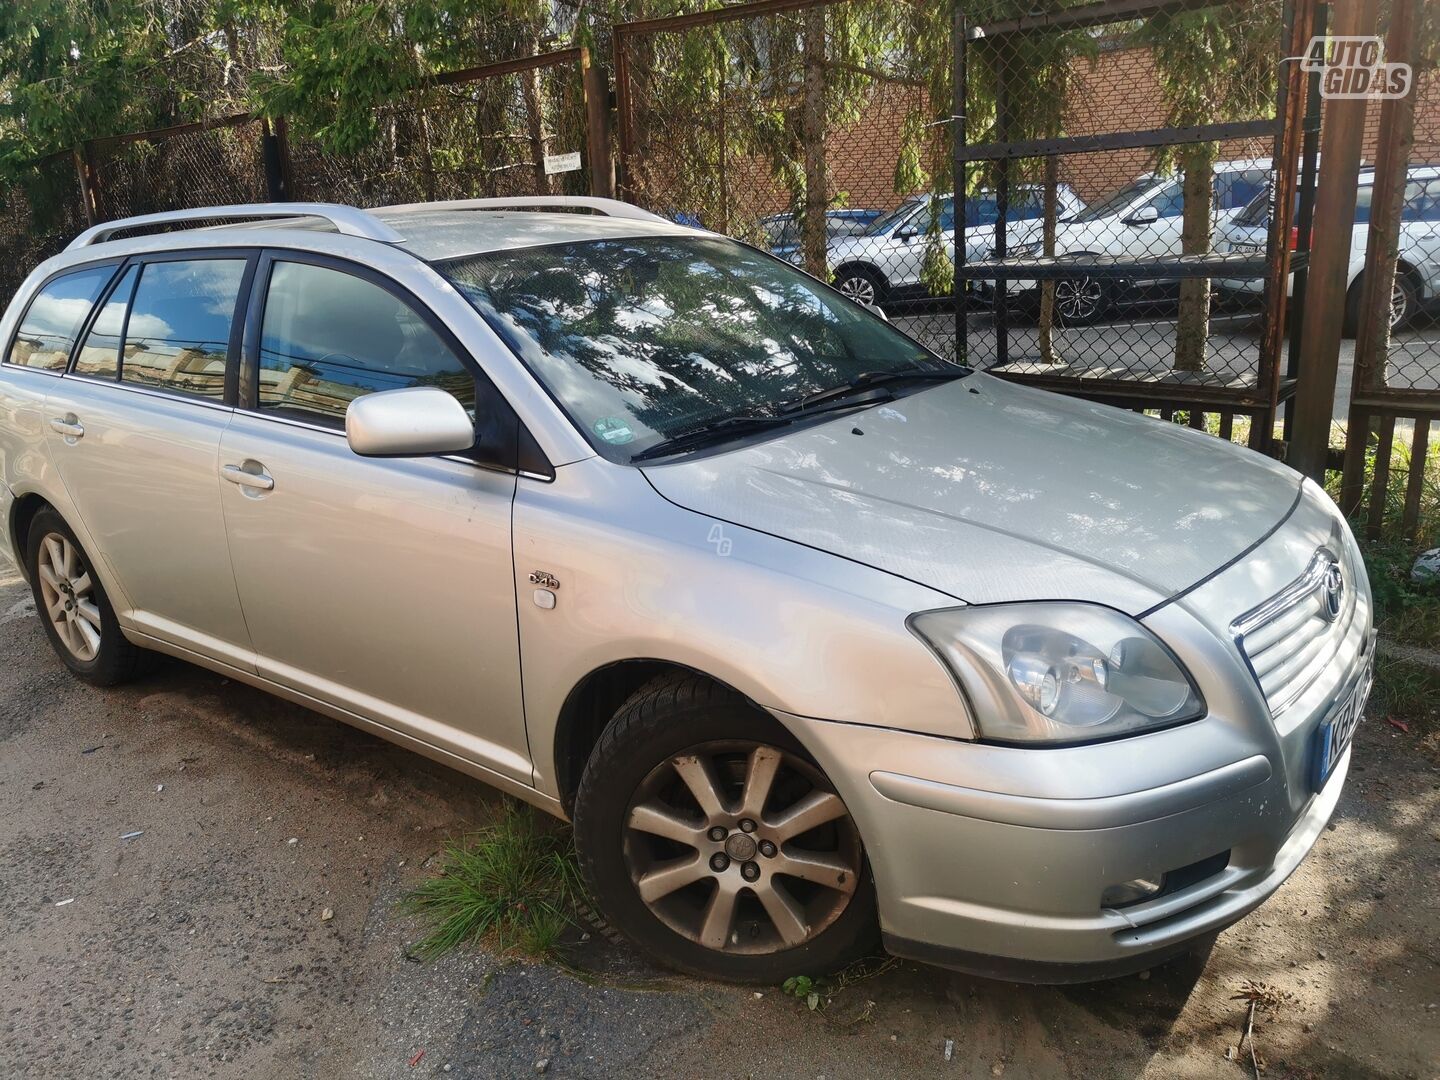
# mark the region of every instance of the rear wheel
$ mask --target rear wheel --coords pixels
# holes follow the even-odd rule
[[[107,596],[75,534],[55,510],[47,507],[37,512],[31,524],[26,545],[27,565],[38,614],[55,651],[72,672],[94,685],[107,686],[126,682],[140,672],[148,654],[124,638]]]
[[[601,910],[613,925],[658,962],[700,976],[745,982],[777,982],[792,974],[830,972],[876,945],[875,899],[859,833],[844,803],[814,762],[781,726],[730,691],[694,674],[677,674],[648,683],[621,708],[601,738],[585,770],[576,800],[575,828],[582,870]]]
[[[835,276],[835,286],[839,292],[855,302],[865,305],[876,305],[884,299],[886,291],[884,280],[875,270],[862,266],[848,266],[840,269]]]
[[[1062,325],[1075,326],[1089,325],[1101,319],[1110,307],[1110,292],[1107,283],[1101,279],[1087,276],[1081,278],[1056,280],[1054,292],[1054,308],[1056,320]]]

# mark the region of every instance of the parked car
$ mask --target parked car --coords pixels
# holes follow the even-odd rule
[[[925,295],[926,290],[921,280],[927,237],[932,220],[931,196],[913,196],[876,222],[863,234],[831,242],[828,255],[835,285],[845,295],[861,303],[874,304],[907,295]],[[999,210],[993,193],[982,192],[966,200],[966,257],[969,262],[989,257]],[[1017,185],[1011,192],[1007,215],[1008,226],[1043,216],[1043,188],[1037,185]],[[947,258],[954,258],[954,197],[947,194],[939,199],[940,224]],[[1068,185],[1060,185],[1057,192],[1059,219],[1065,220],[1085,209],[1084,205]]]
[[[796,265],[804,265],[801,247],[800,222],[795,214],[787,212],[762,218],[759,224],[772,254]],[[882,214],[880,210],[847,208],[826,210],[826,233],[827,245],[841,238],[864,234]]]
[[[1148,173],[1125,185],[1101,201],[1090,206],[1057,228],[1055,256],[1083,262],[1087,257],[1102,256],[1125,260],[1181,255],[1183,175],[1160,176]],[[1173,302],[1179,288],[1174,280],[1086,276],[1056,281],[1055,302],[1061,321],[1071,325],[1087,325],[1103,319],[1116,304]],[[1212,202],[1213,229],[1219,230],[1267,186],[1270,166],[1269,158],[1215,163]],[[1037,228],[1032,225],[1013,245],[1008,254],[1020,258],[1040,255],[1044,247]],[[1007,280],[1007,293],[1032,306],[1038,301],[1038,282],[1013,278]]]
[[[0,542],[31,582],[43,630],[64,666],[100,687],[136,676],[151,650],[181,657],[413,748],[573,822],[582,871],[607,920],[660,962],[711,977],[765,981],[834,968],[883,940],[891,952],[999,977],[1083,981],[1153,966],[1246,915],[1296,869],[1336,809],[1370,682],[1374,646],[1367,574],[1347,523],[1321,489],[1278,462],[1181,426],[1003,381],[944,361],[826,285],[750,247],[607,200],[534,196],[361,210],[319,203],[208,208],[97,225],[28,276],[0,325]]]
[[[1392,285],[1390,325],[1394,330],[1409,322],[1426,306],[1440,297],[1440,166],[1410,168],[1403,197],[1396,274]],[[1352,338],[1357,331],[1374,179],[1374,171],[1367,169],[1360,173],[1350,247],[1343,331]],[[1262,192],[1235,218],[1221,228],[1215,242],[1216,251],[1265,252],[1270,224],[1268,195]],[[1263,279],[1227,279],[1217,281],[1217,287],[1237,296],[1258,297],[1263,294]]]

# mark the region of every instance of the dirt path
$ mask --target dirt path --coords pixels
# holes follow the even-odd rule
[[[905,963],[835,992],[829,1007],[814,1013],[780,993],[705,985],[647,970],[625,952],[592,940],[576,960],[605,974],[583,978],[474,951],[428,965],[406,959],[418,926],[395,906],[442,841],[491,814],[498,797],[484,787],[388,744],[183,664],[170,664],[138,686],[102,693],[70,679],[50,653],[18,577],[0,568],[0,1076],[487,1077],[551,1076],[840,1077],[1241,1077],[1248,1074],[1224,1055],[1238,1040],[1245,1007],[1229,998],[1245,979],[1260,979],[1295,997],[1256,1026],[1267,1077],[1440,1077],[1440,754],[1374,719],[1361,728],[1355,769],[1335,826],[1293,880],[1261,911],[1222,936],[1203,973],[1173,968],[1096,987],[1057,989],[1004,986]]]

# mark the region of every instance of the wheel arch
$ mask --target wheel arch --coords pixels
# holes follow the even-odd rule
[[[875,279],[882,288],[887,289],[891,287],[888,277],[875,265],[860,259],[851,258],[838,264],[831,272],[831,280],[838,282],[845,271],[860,272]]]
[[[30,492],[16,496],[6,526],[11,549],[15,554],[18,569],[24,580],[29,581],[27,542],[30,526],[39,510],[47,507],[60,512],[48,499],[36,492]]]
[[[668,673],[686,673],[696,675],[735,693],[759,712],[773,716],[732,685],[705,671],[675,661],[652,658],[635,658],[608,663],[589,672],[569,692],[557,718],[554,736],[554,773],[561,803],[567,816],[571,814],[583,771],[602,733],[622,704],[640,687]]]

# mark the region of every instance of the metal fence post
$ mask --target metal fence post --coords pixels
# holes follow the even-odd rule
[[[952,151],[952,199],[954,207],[952,222],[955,273],[953,286],[955,310],[954,315],[956,340],[955,361],[968,364],[968,319],[966,309],[966,281],[957,270],[965,263],[966,189],[963,152],[966,142],[967,24],[962,8],[957,3],[952,19],[952,102],[950,123]]]
[[[591,195],[602,197],[613,197],[615,190],[615,172],[611,144],[610,109],[608,84],[604,71],[595,65],[587,48],[580,48],[580,59],[587,124],[587,162],[589,167]]]
[[[1296,391],[1294,429],[1287,460],[1292,467],[1323,484],[1327,465],[1344,313],[1341,298],[1345,296],[1367,103],[1365,99],[1330,99],[1323,122],[1320,171],[1315,208],[1315,235],[1309,271],[1309,293],[1328,302],[1307,304],[1302,316],[1306,353]],[[1338,36],[1371,36],[1375,31],[1378,0],[1343,0],[1335,5],[1334,33]]]

